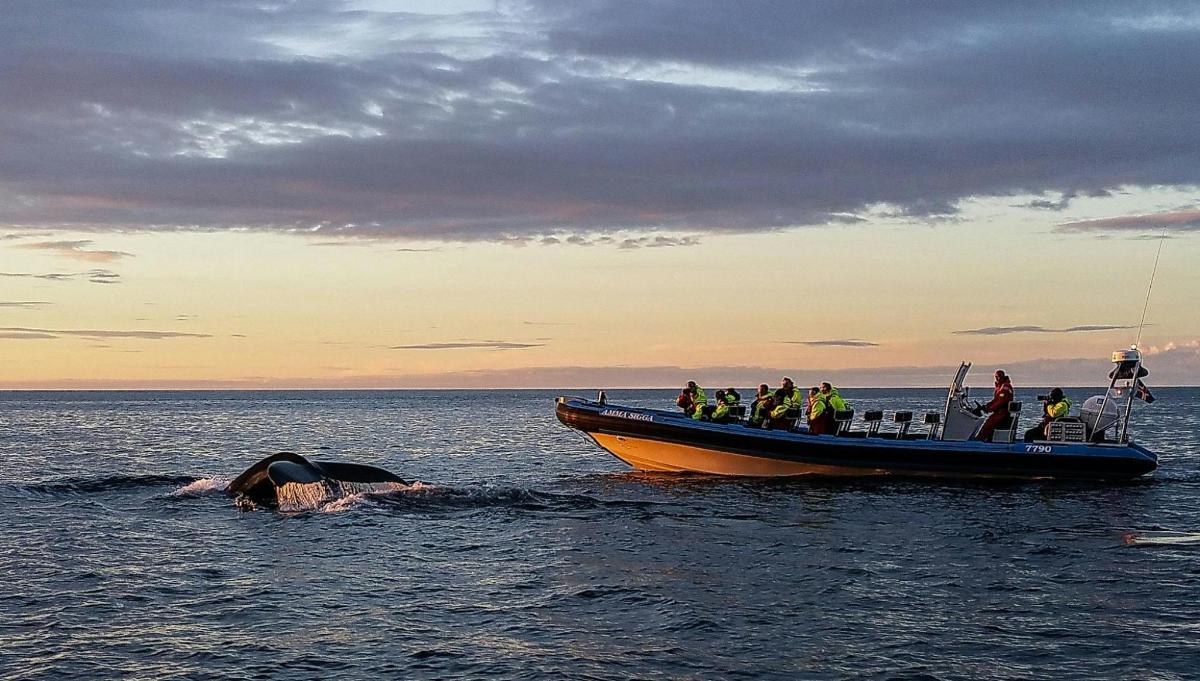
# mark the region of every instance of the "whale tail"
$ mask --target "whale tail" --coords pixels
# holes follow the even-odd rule
[[[377,484],[408,484],[405,480],[383,469],[366,465],[336,462],[310,461],[301,455],[290,452],[280,452],[267,457],[252,465],[230,483],[226,492],[240,501],[247,500],[258,506],[279,507],[285,501],[295,496],[297,490],[318,490],[322,497],[331,492],[361,491]]]

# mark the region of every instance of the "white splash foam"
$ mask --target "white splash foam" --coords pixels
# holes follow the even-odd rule
[[[211,477],[197,480],[174,491],[167,494],[168,497],[177,497],[198,496],[216,492],[225,492],[231,480],[221,477]]]
[[[345,496],[325,504],[320,508],[320,512],[325,513],[335,513],[344,511],[356,505],[368,496],[364,493],[358,493]]]

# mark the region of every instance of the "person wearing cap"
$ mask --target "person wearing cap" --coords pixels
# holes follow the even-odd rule
[[[980,413],[988,413],[989,415],[974,439],[980,441],[991,442],[996,429],[1010,418],[1009,407],[1014,398],[1014,391],[1010,377],[1002,370],[997,370],[994,375],[995,382],[993,399],[980,407]]]
[[[1037,426],[1026,431],[1024,438],[1025,442],[1030,442],[1047,437],[1047,429],[1050,423],[1056,419],[1068,416],[1072,405],[1070,399],[1066,398],[1061,388],[1054,388],[1049,395],[1049,399],[1043,402],[1043,418]]]

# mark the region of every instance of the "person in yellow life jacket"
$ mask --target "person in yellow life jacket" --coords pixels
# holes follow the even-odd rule
[[[810,434],[818,435],[830,432],[827,428],[829,406],[825,398],[817,387],[810,388],[807,404],[807,411],[806,415]]]
[[[830,408],[834,411],[842,411],[850,409],[849,405],[840,395],[838,389],[827,382],[822,382],[820,391],[822,395],[826,400]]]
[[[718,390],[715,395],[715,406],[708,408],[709,412],[708,417],[712,422],[724,424],[729,422],[731,403],[729,402],[727,393],[723,390]]]
[[[707,405],[707,397],[703,388],[699,386],[695,381],[688,381],[687,388],[692,397],[692,404],[693,408],[689,415],[696,420],[701,420],[704,415],[705,408]]]
[[[724,401],[730,406],[735,406],[740,404],[741,395],[735,388],[726,388],[724,391]]]
[[[762,428],[773,407],[771,399],[771,392],[768,384],[760,384],[758,388],[756,396],[751,405],[750,410],[750,417],[746,425]]]
[[[677,405],[684,410],[684,414],[699,421],[703,416],[704,408],[707,404],[707,398],[703,388],[699,387],[695,381],[688,381],[686,385],[681,392],[677,399]]]
[[[825,421],[825,432],[832,433],[837,433],[837,425],[836,416],[837,412],[851,409],[850,405],[841,397],[838,389],[827,382],[822,382],[820,392],[827,405],[827,410],[824,415]]]
[[[796,415],[801,415],[804,407],[804,396],[802,391],[796,387],[793,381],[790,377],[785,376],[782,380],[781,389],[785,391],[786,399],[788,403],[788,408],[796,410]]]
[[[770,399],[771,409],[766,427],[773,429],[786,429],[790,428],[794,421],[794,417],[788,415],[791,410],[791,399],[787,392],[782,388],[778,388],[772,395]]]
[[[1054,388],[1043,402],[1043,418],[1037,426],[1026,431],[1024,438],[1025,442],[1030,442],[1047,437],[1047,429],[1050,423],[1056,419],[1068,416],[1072,405],[1070,399],[1066,398],[1061,388]]]

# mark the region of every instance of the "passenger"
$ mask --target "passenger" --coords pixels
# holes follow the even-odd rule
[[[707,404],[707,398],[704,389],[698,386],[695,381],[689,381],[681,392],[677,399],[677,405],[681,407],[686,415],[694,419],[701,420],[704,415],[704,408]]]
[[[1072,404],[1069,398],[1065,397],[1062,388],[1054,388],[1049,395],[1049,399],[1043,402],[1043,418],[1039,424],[1025,432],[1024,441],[1029,442],[1049,437],[1047,430],[1050,423],[1056,419],[1068,416]]]
[[[831,433],[837,433],[837,423],[836,416],[837,412],[849,410],[851,407],[840,395],[838,389],[827,382],[822,382],[820,389],[821,398],[825,400],[827,408],[824,414],[825,421],[824,428],[824,432]]]
[[[750,412],[750,417],[747,423],[749,426],[759,428],[763,427],[774,405],[771,396],[771,392],[768,384],[760,384],[755,398],[751,405]]]
[[[724,424],[729,422],[731,417],[730,410],[731,404],[728,400],[728,396],[725,390],[718,390],[715,394],[715,405],[711,406],[705,408],[707,420],[711,420],[712,422]]]
[[[785,376],[782,380],[781,389],[785,390],[789,404],[789,408],[795,409],[795,416],[798,417],[802,412],[804,401],[804,397],[802,391],[796,387],[792,379]]]
[[[833,411],[844,411],[851,408],[849,404],[841,397],[839,391],[828,382],[823,382],[820,388],[820,392]]]
[[[773,406],[770,412],[770,419],[767,426],[770,429],[781,429],[785,430],[790,429],[794,422],[794,418],[788,414],[792,409],[792,403],[791,398],[785,389],[781,387],[775,391],[771,398]]]
[[[1003,370],[997,370],[994,375],[995,382],[993,399],[981,407],[981,413],[990,413],[974,440],[991,442],[996,429],[1007,422],[1010,418],[1009,405],[1013,401],[1014,391],[1011,380]]]
[[[725,394],[724,399],[729,406],[735,406],[740,405],[741,396],[739,392],[731,387],[725,389],[724,394]]]
[[[677,406],[681,408],[686,415],[690,416],[694,408],[694,403],[693,394],[688,387],[684,387],[677,397],[676,402]]]
[[[832,431],[827,427],[829,410],[828,402],[818,387],[812,387],[809,392],[806,412],[810,434],[819,435]]]

